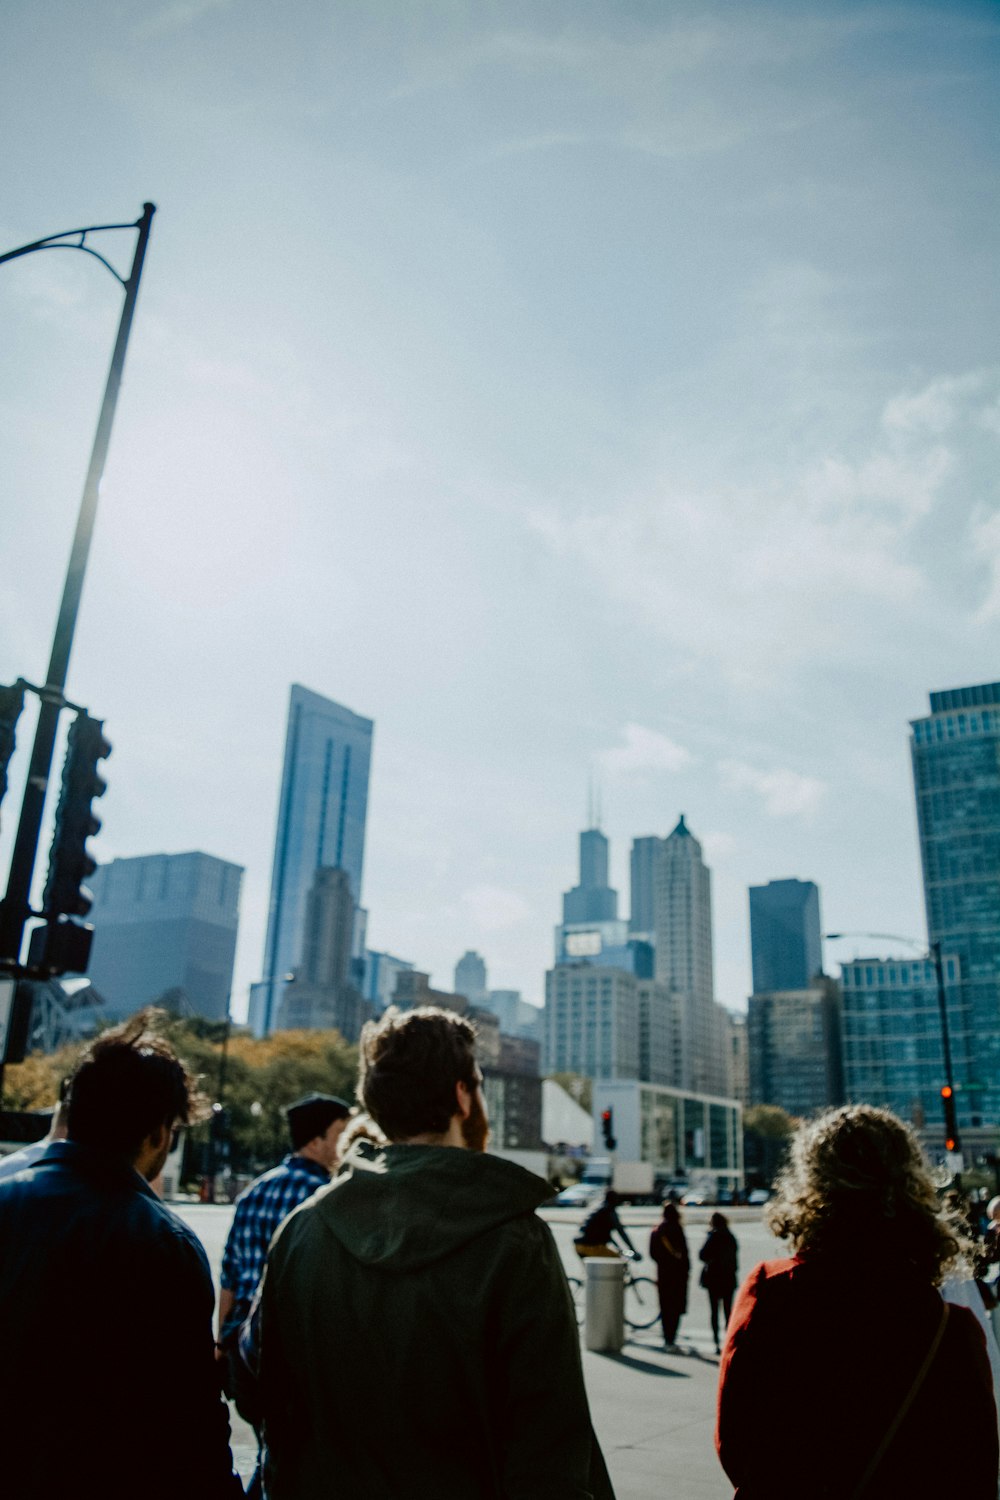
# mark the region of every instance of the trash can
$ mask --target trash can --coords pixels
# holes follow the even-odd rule
[[[623,1258],[589,1257],[584,1262],[586,1276],[585,1345],[588,1350],[620,1353],[624,1343],[624,1287],[625,1265]]]

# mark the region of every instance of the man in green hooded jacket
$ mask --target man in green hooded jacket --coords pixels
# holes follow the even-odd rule
[[[387,1148],[359,1141],[338,1177],[285,1220],[272,1244],[260,1296],[258,1337],[268,1500],[396,1500],[405,1495],[427,1500],[615,1500],[591,1423],[583,1382],[577,1328],[566,1280],[551,1233],[534,1211],[552,1193],[547,1183],[513,1164],[485,1154],[488,1125],[472,1025],[454,1013],[423,1007],[405,1014],[392,1011],[362,1033],[359,1093],[366,1108],[391,1142]]]

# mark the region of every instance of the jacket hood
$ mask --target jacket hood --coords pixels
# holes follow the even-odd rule
[[[462,1245],[512,1219],[528,1214],[553,1196],[549,1183],[507,1160],[472,1150],[450,1147],[403,1145],[380,1147],[363,1140],[355,1143],[336,1179],[311,1200],[311,1206],[326,1230],[359,1262],[389,1270],[411,1271],[444,1257]]]

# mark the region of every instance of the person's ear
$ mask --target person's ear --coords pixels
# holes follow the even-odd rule
[[[459,1080],[455,1086],[456,1097],[458,1108],[458,1112],[463,1120],[469,1118],[472,1108],[472,1092],[464,1081]]]

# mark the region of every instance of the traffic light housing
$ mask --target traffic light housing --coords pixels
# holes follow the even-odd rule
[[[20,679],[11,686],[0,686],[0,803],[7,789],[8,768],[16,745],[16,725],[23,709],[24,695],[24,683]]]
[[[601,1117],[603,1141],[605,1146],[609,1151],[613,1151],[616,1147],[617,1143],[613,1131],[613,1112],[611,1107],[606,1107],[602,1113]]]
[[[940,1090],[944,1113],[945,1125],[945,1148],[947,1152],[952,1153],[959,1151],[959,1136],[957,1124],[954,1091],[951,1085],[945,1084]]]
[[[43,913],[50,922],[60,917],[85,917],[91,908],[93,897],[84,882],[98,867],[87,847],[87,840],[99,832],[102,825],[91,804],[106,792],[106,784],[98,770],[99,762],[110,755],[112,747],[103,732],[103,723],[81,710],[70,727],[46,885],[43,898]]]

